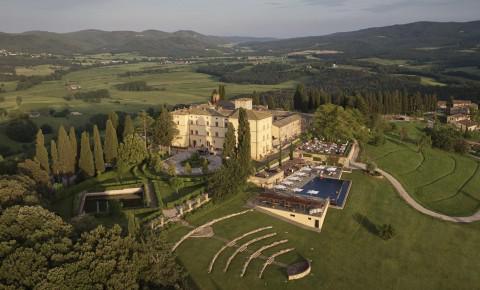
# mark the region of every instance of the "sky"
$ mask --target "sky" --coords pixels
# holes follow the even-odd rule
[[[326,34],[336,32],[357,30],[363,28],[422,21],[465,21],[480,20],[480,0],[242,0],[238,1],[230,0],[0,0],[0,32],[20,32],[34,30],[41,30],[57,32],[68,32],[86,29],[117,30],[129,30],[138,31],[153,29],[171,32],[179,30],[193,30],[204,34],[224,36],[251,36],[283,38]]]

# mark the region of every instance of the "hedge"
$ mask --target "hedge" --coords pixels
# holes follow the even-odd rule
[[[152,182],[156,196],[157,196],[158,203],[158,207],[161,209],[165,207],[164,203],[163,202],[163,198],[160,192],[158,181],[154,180]]]
[[[205,187],[200,187],[200,188],[195,190],[188,194],[172,202],[167,203],[167,208],[172,208],[178,205],[180,205],[186,202],[186,201],[196,197],[204,193],[205,191]]]

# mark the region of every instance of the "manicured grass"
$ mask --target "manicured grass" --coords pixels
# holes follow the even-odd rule
[[[453,216],[468,216],[480,209],[480,196],[479,192],[480,184],[478,180],[480,173],[478,161],[468,157],[435,149],[425,149],[420,153],[414,144],[400,141],[397,135],[389,134],[386,144],[379,146],[366,145],[362,154],[364,159],[370,159],[376,162],[379,167],[389,172],[399,179],[411,195],[424,206],[433,210]],[[417,139],[422,128],[422,123],[404,123],[396,123],[401,127],[407,128],[408,134],[411,139]]]
[[[456,224],[440,221],[423,215],[412,209],[400,198],[387,181],[368,177],[360,172],[355,172],[344,176],[353,180],[352,190],[344,210],[329,209],[321,234],[308,231],[261,213],[254,212],[215,224],[214,229],[217,236],[230,239],[262,226],[272,225],[277,237],[251,247],[252,251],[272,241],[285,238],[289,240],[285,247],[292,246],[296,249],[294,254],[279,257],[277,261],[289,264],[300,255],[312,261],[312,273],[303,280],[288,282],[282,269],[274,265],[268,266],[263,281],[256,277],[263,261],[257,260],[250,265],[244,278],[240,277],[241,266],[251,252],[243,253],[236,257],[228,273],[223,273],[222,269],[233,250],[229,248],[217,261],[212,274],[207,273],[210,260],[223,243],[215,239],[189,239],[180,246],[176,253],[201,289],[418,289],[474,289],[480,282],[480,277],[477,273],[480,252],[476,251],[480,238],[480,224]],[[214,218],[242,210],[246,196],[240,195],[198,211],[188,217],[190,223],[200,225]],[[376,226],[386,223],[392,224],[397,233],[392,240],[385,241],[370,232],[368,228],[360,224],[355,217],[361,215]],[[176,226],[169,230],[168,235],[173,243],[189,230],[184,227]],[[267,256],[283,246],[265,252]]]
[[[51,205],[51,209],[61,216],[66,219],[73,217],[73,205],[75,196],[84,191],[95,192],[112,189],[118,189],[132,187],[132,185],[137,185],[142,181],[130,174],[126,174],[122,177],[122,181],[119,180],[115,171],[110,171],[96,177],[88,179],[77,184],[67,187],[59,192],[56,193],[57,199]]]

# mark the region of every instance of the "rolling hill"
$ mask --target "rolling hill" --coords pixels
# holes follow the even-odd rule
[[[221,49],[219,45],[227,43],[227,40],[217,37],[204,35],[191,31],[179,31],[170,33],[154,30],[149,30],[140,32],[128,31],[115,31],[111,32],[96,30],[85,30],[81,31],[68,33],[57,33],[37,31],[33,31],[15,34],[0,33],[0,48],[11,50],[37,53],[44,52],[67,55],[78,53],[124,52],[137,52],[143,55],[154,56],[181,56],[204,55],[212,55],[219,54]]]
[[[408,58],[425,55],[427,53],[438,56],[453,52],[458,52],[466,54],[480,54],[480,20],[471,22],[419,22],[407,24],[363,29],[357,31],[336,33],[328,35],[286,39],[263,42],[240,44],[261,53],[282,54],[309,50],[318,51],[337,51],[347,56],[356,57],[393,57]]]
[[[248,51],[258,54],[284,54],[308,51],[312,54],[338,53],[337,55],[356,58],[372,57],[416,59],[423,58],[439,59],[448,57],[461,58],[468,60],[480,61],[480,20],[470,22],[420,22],[382,27],[369,28],[356,31],[336,33],[328,35],[285,39],[258,38],[246,37],[222,37],[205,35],[192,31],[179,31],[171,33],[155,30],[148,30],[140,32],[128,31],[116,31],[86,30],[68,33],[57,33],[38,31],[33,31],[15,34],[0,33],[0,48],[17,51],[34,52],[46,52],[67,55],[78,53],[124,52],[135,52],[148,56],[212,56],[235,52],[235,48],[248,47]]]

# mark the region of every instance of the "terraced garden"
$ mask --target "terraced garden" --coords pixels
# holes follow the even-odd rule
[[[162,215],[162,209],[169,208],[179,205],[190,199],[203,193],[205,189],[205,181],[200,177],[178,177],[181,183],[176,191],[169,182],[169,177],[163,174],[158,175],[151,172],[145,164],[141,166],[135,167],[129,172],[120,178],[116,171],[109,171],[98,176],[68,187],[57,192],[57,198],[51,205],[51,209],[64,218],[68,220],[75,217],[80,201],[79,197],[81,192],[95,192],[143,186],[153,191],[159,203],[155,205],[147,202],[148,207],[129,209],[122,209],[122,214],[117,216],[112,216],[104,214],[96,215],[96,221],[98,224],[111,225],[117,223],[121,225],[125,228],[129,228],[132,223],[142,224],[158,216]]]
[[[480,277],[476,274],[480,254],[476,249],[480,239],[479,235],[471,234],[480,231],[480,224],[454,224],[437,220],[421,214],[408,206],[398,195],[387,181],[369,177],[358,171],[346,176],[354,182],[347,206],[342,210],[330,209],[321,234],[309,231],[258,212],[251,212],[213,225],[215,236],[210,238],[190,238],[183,242],[175,252],[200,289],[340,289],[469,289],[480,283]],[[296,251],[277,257],[276,261],[287,265],[303,257],[312,261],[312,273],[302,280],[287,282],[284,268],[278,265],[270,265],[265,271],[262,280],[257,277],[265,260],[257,258],[251,262],[244,277],[240,277],[243,266],[250,254],[265,245],[284,239],[288,240],[287,244],[267,250],[263,253],[265,257],[283,248],[293,247]],[[218,217],[245,210],[244,204],[252,192],[235,196],[194,212],[186,218],[191,225],[198,226]],[[208,273],[209,265],[215,254],[226,242],[252,230],[272,225],[270,230],[258,233],[236,243],[240,245],[248,240],[273,232],[278,235],[252,244],[248,250],[235,257],[227,272],[223,272],[224,265],[236,248],[227,248],[216,260],[212,273]],[[372,232],[372,228],[385,223],[392,224],[396,233],[392,240],[384,241]],[[169,241],[175,243],[192,228],[177,224],[166,231]],[[359,222],[359,216],[368,222]]]
[[[414,198],[424,206],[438,212],[453,216],[468,216],[480,209],[480,165],[478,161],[472,158],[435,149],[425,149],[420,152],[414,144],[401,141],[396,134],[388,134],[386,144],[379,146],[367,145],[363,153],[363,157],[375,161],[379,167],[394,175]],[[424,124],[420,123],[398,123],[407,128],[411,139],[416,139]]]

